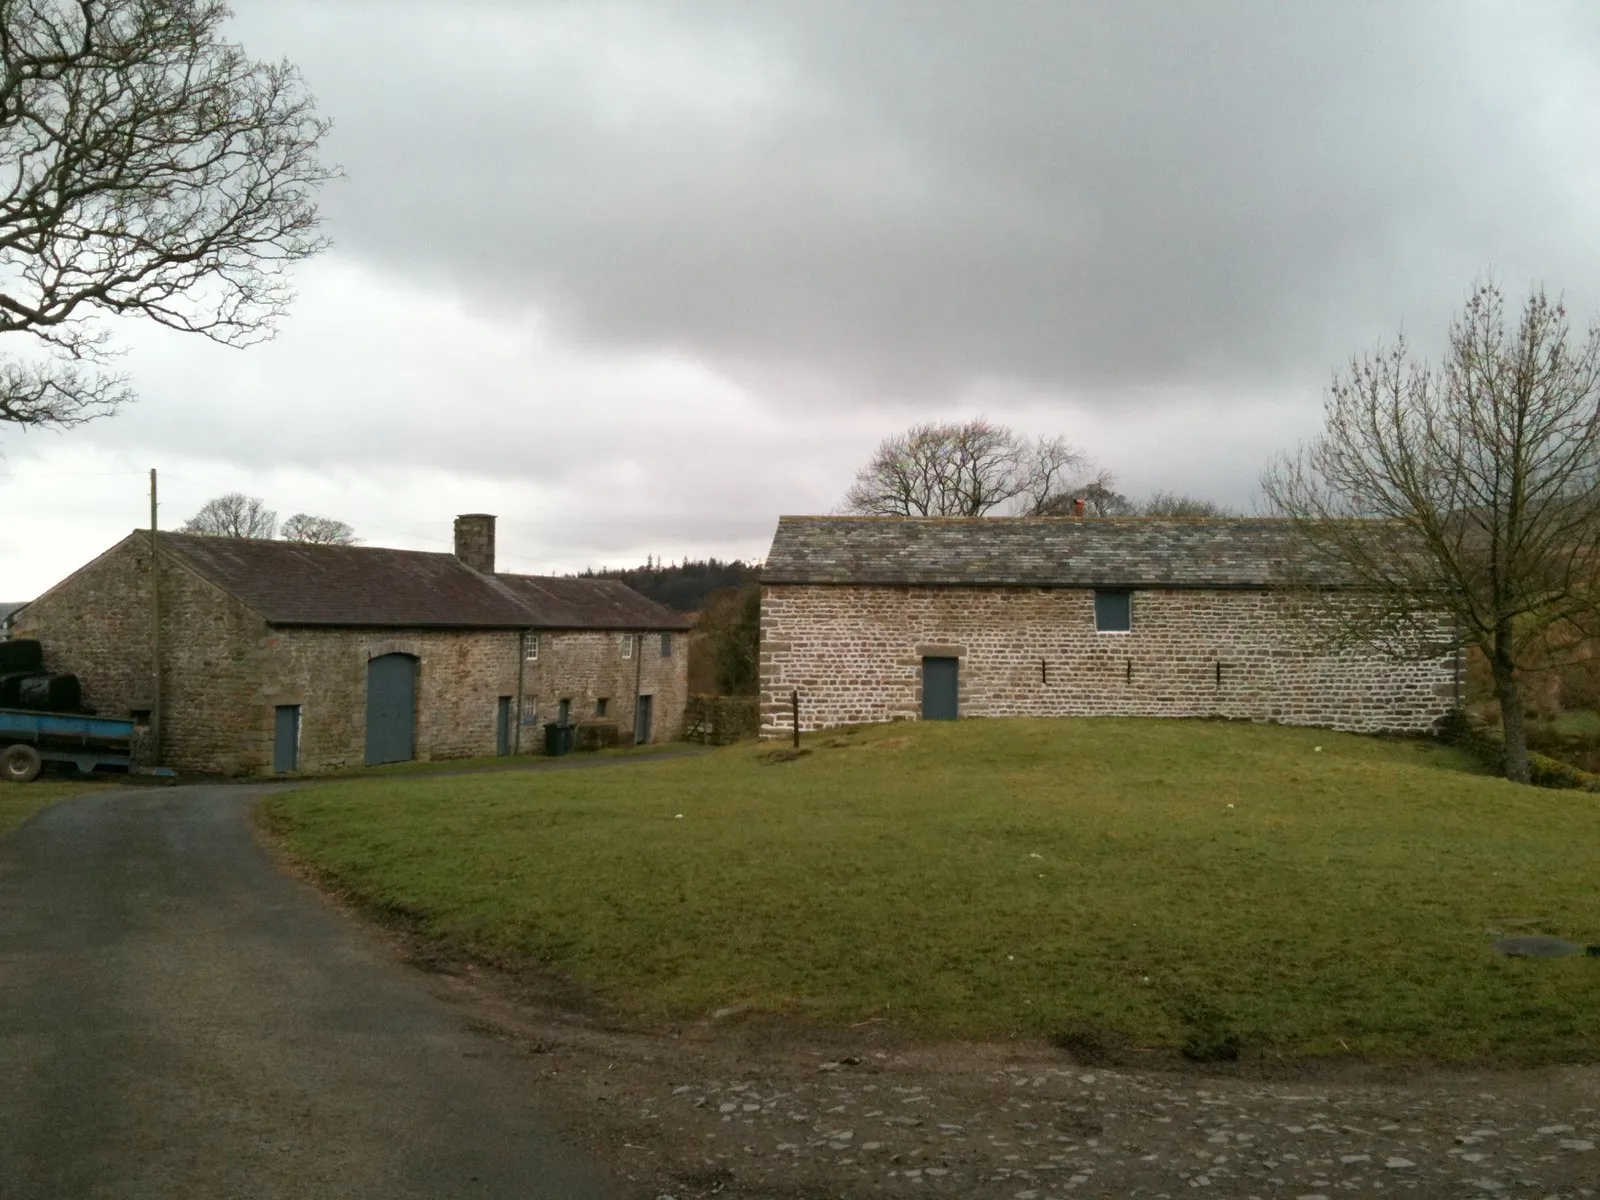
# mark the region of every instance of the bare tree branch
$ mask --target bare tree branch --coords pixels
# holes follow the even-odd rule
[[[1571,338],[1564,308],[1536,288],[1513,328],[1508,328],[1501,291],[1488,281],[1477,285],[1450,330],[1448,355],[1438,368],[1412,360],[1404,340],[1352,361],[1329,389],[1323,434],[1267,472],[1263,482],[1272,507],[1296,521],[1311,551],[1342,562],[1382,614],[1372,628],[1423,627],[1448,612],[1463,642],[1481,647],[1492,669],[1504,727],[1507,776],[1526,783],[1529,769],[1518,672],[1535,666],[1553,634],[1586,636],[1595,631],[1600,590],[1600,327],[1579,344]]]
[[[0,420],[25,424],[70,424],[108,411],[130,397],[124,380],[85,368],[102,364],[110,351],[98,314],[133,314],[235,346],[268,338],[292,297],[287,270],[325,248],[314,198],[321,184],[338,174],[316,157],[329,123],[319,118],[294,66],[256,62],[220,35],[230,10],[217,0],[0,0],[0,333],[27,333],[54,352],[52,364],[20,369],[34,384],[19,393],[34,399],[0,406]]]
[[[267,508],[262,500],[234,492],[210,500],[182,526],[181,532],[209,536],[271,540],[277,531],[277,517],[275,511]]]
[[[73,426],[112,412],[131,395],[126,378],[120,375],[84,371],[72,362],[0,361],[0,421],[23,425]]]
[[[303,513],[296,513],[285,521],[280,533],[284,540],[309,544],[328,545],[353,545],[359,541],[350,525],[340,520]]]
[[[1115,478],[1110,471],[1100,471],[1085,482],[1056,492],[1034,506],[1031,515],[1063,517],[1080,515],[1079,502],[1083,507],[1080,514],[1095,517],[1134,515],[1136,509],[1126,496],[1115,490]]]
[[[1159,489],[1137,507],[1139,515],[1151,517],[1176,518],[1216,518],[1234,515],[1226,506],[1210,500]]]
[[[845,496],[845,511],[866,515],[937,516],[984,516],[1000,510],[1033,511],[1059,488],[1066,473],[1081,469],[1084,459],[1060,437],[1031,440],[981,417],[964,423],[921,424],[883,441]]]

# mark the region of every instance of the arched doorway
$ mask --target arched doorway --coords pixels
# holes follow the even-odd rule
[[[417,657],[403,653],[390,653],[369,659],[367,674],[366,764],[370,765],[411,760],[414,756],[415,705]]]

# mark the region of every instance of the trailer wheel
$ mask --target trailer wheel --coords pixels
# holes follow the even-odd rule
[[[0,779],[17,783],[26,783],[35,779],[40,773],[42,762],[39,754],[33,747],[25,744],[14,744],[0,752]]]

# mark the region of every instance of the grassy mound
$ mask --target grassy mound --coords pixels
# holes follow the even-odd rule
[[[273,796],[268,815],[291,850],[366,901],[419,914],[431,930],[490,953],[533,957],[591,986],[614,1004],[644,1015],[699,1013],[736,1003],[838,1023],[880,1017],[925,1033],[986,1037],[1023,1034],[1185,1048],[1196,1056],[1357,1053],[1456,1060],[1600,1059],[1600,959],[1509,960],[1492,953],[1489,929],[1600,941],[1594,882],[1600,871],[1600,805],[1592,795],[1518,787],[1480,773],[1463,753],[1433,745],[1246,724],[1077,719],[898,725],[811,737],[800,757],[746,744],[692,759],[557,773],[339,783]]]

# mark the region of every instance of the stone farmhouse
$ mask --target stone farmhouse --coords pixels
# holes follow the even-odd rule
[[[679,734],[687,690],[687,621],[614,580],[523,576],[495,572],[495,517],[475,513],[456,518],[454,554],[159,533],[156,595],[152,595],[151,534],[137,531],[12,615],[12,636],[40,639],[50,669],[80,676],[86,704],[101,712],[150,719],[159,747],[150,757],[179,770],[237,775],[329,770],[366,764],[538,751],[543,745],[542,723],[555,720],[616,725],[622,744],[667,740]]]
[[[1288,523],[1271,519],[783,517],[762,573],[761,666],[762,736],[787,736],[792,729],[791,698],[798,693],[802,731],[866,722],[982,716],[1120,715],[1236,718],[1360,731],[1427,731],[1457,703],[1461,661],[1443,619],[1430,650],[1417,641],[1415,653],[1386,652],[1369,646],[1337,647],[1327,635],[1329,606],[1361,604],[1332,569],[1307,564]]]

